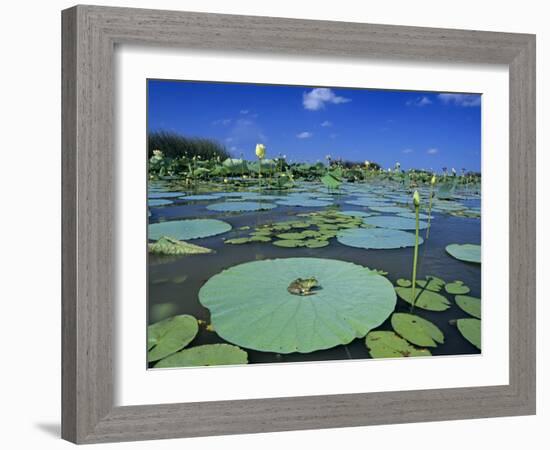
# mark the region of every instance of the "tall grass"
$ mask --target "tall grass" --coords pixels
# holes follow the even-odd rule
[[[204,160],[217,158],[219,156],[221,160],[231,157],[230,153],[224,146],[215,140],[204,138],[187,137],[174,132],[162,131],[149,132],[148,139],[148,151],[149,159],[152,155],[153,150],[161,150],[165,157],[172,158],[186,156],[190,158],[195,156],[199,156]]]

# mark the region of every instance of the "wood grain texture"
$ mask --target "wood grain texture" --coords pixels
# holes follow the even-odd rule
[[[63,12],[62,29],[63,134],[62,143],[63,236],[62,343],[63,349],[62,436],[72,442],[87,443],[261,432],[531,414],[535,411],[535,39],[533,35],[320,21],[86,6],[77,6]],[[231,401],[113,407],[113,333],[115,262],[113,258],[115,199],[113,169],[116,153],[113,143],[113,52],[116,44],[141,44],[178,47],[203,51],[259,52],[276,55],[318,56],[359,59],[369,58],[402,59],[417,61],[506,64],[510,73],[510,384],[502,386]]]

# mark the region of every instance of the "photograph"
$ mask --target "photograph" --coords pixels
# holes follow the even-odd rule
[[[482,354],[481,317],[482,94],[471,92],[431,92],[334,86],[280,85],[193,80],[146,79],[147,106],[147,264],[147,369],[156,369],[253,364],[297,363]]]

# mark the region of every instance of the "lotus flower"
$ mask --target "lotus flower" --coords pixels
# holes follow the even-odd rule
[[[261,159],[265,158],[266,148],[265,150],[265,145],[261,144],[257,144],[256,147],[255,151],[256,155],[259,159]]]
[[[416,189],[413,195],[413,201],[415,208],[419,207],[420,203],[420,196],[417,190]]]

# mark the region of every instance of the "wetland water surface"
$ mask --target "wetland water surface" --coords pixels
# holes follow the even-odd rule
[[[278,233],[296,233],[317,228],[311,224],[288,230],[267,231],[265,242],[229,243],[225,241],[249,236],[256,231],[289,221],[307,222],[313,217],[310,212],[358,214],[359,222],[345,222],[348,229],[403,229],[414,238],[414,210],[411,191],[396,183],[344,183],[336,193],[331,193],[318,182],[301,182],[286,191],[259,190],[256,186],[236,192],[222,184],[191,191],[176,185],[158,181],[149,183],[149,238],[153,224],[190,219],[218,219],[230,225],[230,231],[201,238],[181,240],[213,250],[213,253],[176,256],[149,254],[148,289],[149,325],[175,315],[187,314],[199,320],[198,333],[187,348],[219,343],[240,344],[224,340],[211,325],[210,310],[199,302],[199,292],[208,280],[225,270],[247,262],[289,258],[318,258],[348,262],[380,271],[395,287],[398,279],[411,279],[413,247],[373,249],[345,245],[334,235],[347,230],[331,227],[332,215],[322,230],[334,230],[334,234],[322,239],[329,242],[315,248],[273,245]],[[468,296],[481,298],[481,265],[456,259],[446,251],[446,246],[453,244],[481,244],[480,196],[467,188],[449,200],[434,200],[429,237],[418,248],[417,280],[424,280],[426,276],[435,276],[449,283],[458,279],[470,288]],[[443,287],[438,292],[448,300],[448,310],[434,311],[415,307],[413,313],[435,324],[444,335],[444,342],[428,348],[432,355],[476,354],[481,351],[462,335],[455,320],[472,317],[455,303],[455,297]],[[257,350],[240,345],[248,354],[248,363],[299,362],[371,358],[363,335],[345,345],[304,353],[297,352],[285,353]],[[259,203],[262,208],[273,205],[272,209],[249,211],[224,212],[207,207],[217,204],[237,204],[242,201]],[[270,301],[269,283],[260,281],[252,294]],[[411,313],[411,305],[397,295],[394,313]],[[423,199],[421,213],[426,215],[430,188],[424,187],[419,190]],[[393,331],[390,314],[375,330]],[[368,218],[389,217],[382,226],[370,224]],[[302,272],[305,277],[317,277],[316,268]],[[401,223],[400,219],[411,220],[413,229]],[[420,229],[420,238],[425,237],[427,229]],[[248,327],[245,313],[241,327]],[[213,194],[213,198],[192,196]]]

